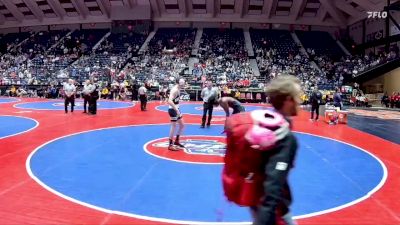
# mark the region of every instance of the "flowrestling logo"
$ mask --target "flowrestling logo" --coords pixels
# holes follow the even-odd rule
[[[186,146],[178,151],[172,151],[168,150],[169,142],[168,138],[164,138],[155,140],[150,142],[145,145],[145,151],[157,157],[168,159],[176,161],[196,163],[214,163],[219,164],[223,162],[223,157],[225,154],[226,148],[225,139],[224,137],[206,136],[187,136],[181,137],[180,144]]]
[[[381,11],[383,12],[377,11],[369,11],[367,12],[368,16],[369,19],[373,19],[377,18],[379,19],[383,19],[387,18],[388,14],[386,11]]]

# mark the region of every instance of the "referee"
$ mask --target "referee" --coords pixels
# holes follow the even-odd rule
[[[312,93],[310,98],[311,106],[311,116],[310,121],[317,121],[318,121],[319,117],[319,106],[321,102],[322,98],[322,96],[321,92],[318,91],[318,87],[316,86],[315,86]],[[314,119],[314,111],[316,112],[316,116],[315,120]]]
[[[68,113],[68,105],[71,104],[71,112],[75,111],[74,110],[75,102],[75,98],[76,88],[74,84],[74,80],[70,79],[69,78],[68,83],[64,83],[64,87],[63,87],[65,94],[65,113]]]
[[[217,96],[217,92],[213,87],[213,85],[211,81],[207,81],[206,83],[206,87],[202,90],[201,95],[202,100],[203,98],[203,114],[201,128],[204,128],[206,120],[207,120],[207,127],[209,127],[211,122],[213,109],[213,105],[215,100]],[[208,113],[208,121],[207,118],[207,111]]]
[[[142,84],[140,88],[138,90],[139,97],[141,105],[141,111],[146,111],[147,109],[146,110],[147,104],[147,90],[145,86],[145,84]]]
[[[89,80],[87,87],[88,99],[89,106],[88,109],[88,114],[91,115],[96,115],[97,113],[97,101],[99,97],[99,95],[96,84],[92,81],[94,80]]]
[[[86,80],[84,85],[83,88],[82,92],[82,96],[84,100],[84,105],[83,103],[84,111],[83,113],[87,113],[87,106],[89,102],[90,98],[90,95],[92,91],[91,88],[91,84],[90,80]]]

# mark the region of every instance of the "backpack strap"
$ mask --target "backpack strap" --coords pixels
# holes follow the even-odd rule
[[[290,130],[289,128],[289,124],[282,115],[276,112],[269,110],[256,110],[251,113],[251,117],[253,121],[253,126],[246,132],[245,137],[250,144],[252,148],[260,150],[268,150],[272,148],[278,141],[286,137]]]

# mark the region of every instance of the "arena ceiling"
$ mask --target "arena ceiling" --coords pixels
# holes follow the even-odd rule
[[[379,11],[383,9],[387,0],[0,0],[0,27],[39,25],[47,25],[56,23],[87,22],[106,22],[115,19],[113,15],[119,15],[117,19],[123,19],[125,13],[128,19],[132,19],[131,15],[140,14],[147,6],[149,17],[155,21],[199,21],[232,22],[278,23],[291,24],[343,26],[356,22],[368,16],[366,11]],[[138,11],[138,6],[142,11]]]

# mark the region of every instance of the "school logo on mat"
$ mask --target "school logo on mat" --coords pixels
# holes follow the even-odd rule
[[[58,103],[53,103],[53,106],[60,107],[64,107],[65,103],[64,102],[60,102]],[[83,103],[81,102],[75,102],[74,106],[83,106]]]
[[[216,107],[213,107],[213,111],[221,111],[221,112],[225,110],[221,107],[219,106]],[[199,106],[194,108],[196,109],[194,110],[203,111],[203,106]],[[231,109],[230,111],[232,111]]]
[[[223,157],[225,154],[226,148],[225,139],[224,137],[208,136],[186,136],[181,138],[180,143],[186,147],[178,150],[180,151],[172,151],[168,150],[169,143],[168,138],[159,139],[150,142],[145,145],[145,151],[151,154],[161,158],[177,161],[196,163],[218,163],[218,164],[223,162]]]
[[[187,139],[180,142],[185,146],[184,151],[189,154],[210,155],[224,156],[226,148],[225,144],[215,140],[199,140]],[[151,146],[158,147],[162,147],[166,148],[169,144],[167,140],[164,142],[156,143]]]
[[[54,103],[51,105],[58,107],[64,107],[65,103],[63,102],[56,102],[58,103]],[[75,102],[74,106],[77,107],[83,107],[84,103],[83,105],[83,102],[79,101],[80,102]],[[96,104],[99,106],[99,103]]]

